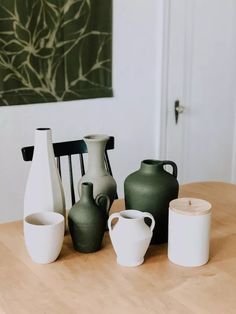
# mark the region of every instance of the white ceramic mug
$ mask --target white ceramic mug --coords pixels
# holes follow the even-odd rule
[[[45,264],[50,263],[56,260],[60,253],[62,246],[64,238],[64,218],[61,214],[54,212],[47,211],[43,211],[26,216],[24,220],[24,232],[25,244],[28,252],[30,256],[35,263]]]

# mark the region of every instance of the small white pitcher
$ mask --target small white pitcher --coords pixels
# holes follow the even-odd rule
[[[109,232],[113,247],[116,253],[117,257],[117,263],[121,265],[130,267],[137,266],[143,263],[145,254],[148,248],[153,234],[153,230],[155,225],[155,221],[153,217],[150,213],[138,211],[139,210],[124,210],[119,213],[115,213],[110,216],[108,220],[108,224]],[[152,222],[150,227],[145,223],[144,219],[146,217],[151,219]],[[111,223],[114,218],[118,218],[118,221],[113,228]]]

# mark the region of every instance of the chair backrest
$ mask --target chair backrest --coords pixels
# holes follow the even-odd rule
[[[71,200],[72,206],[75,202],[75,194],[73,176],[72,158],[70,157],[73,155],[79,155],[81,175],[82,177],[85,173],[85,169],[84,164],[83,154],[87,153],[87,147],[84,140],[77,140],[73,141],[69,141],[63,142],[53,143],[53,147],[58,169],[61,177],[61,156],[68,156],[69,173],[70,181]],[[107,151],[108,150],[114,149],[114,138],[112,135],[107,142],[104,156],[104,160],[106,168],[109,174],[113,176],[111,167]],[[21,149],[24,162],[25,161],[31,161],[33,157],[34,146],[28,146]]]

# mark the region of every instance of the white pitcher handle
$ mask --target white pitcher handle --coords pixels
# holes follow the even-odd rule
[[[118,213],[115,213],[111,214],[108,220],[108,227],[109,231],[112,231],[112,227],[111,223],[114,218],[120,218],[120,214]]]
[[[149,213],[147,212],[143,212],[144,219],[146,217],[151,219],[152,222],[150,228],[152,232],[155,226],[155,220],[153,216]]]

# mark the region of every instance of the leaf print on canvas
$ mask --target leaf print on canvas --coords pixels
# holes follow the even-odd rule
[[[112,82],[111,75],[112,63],[111,54],[112,38],[111,29],[112,5],[111,0],[18,0],[0,0],[0,105],[14,105],[79,99],[99,97],[112,97]]]

